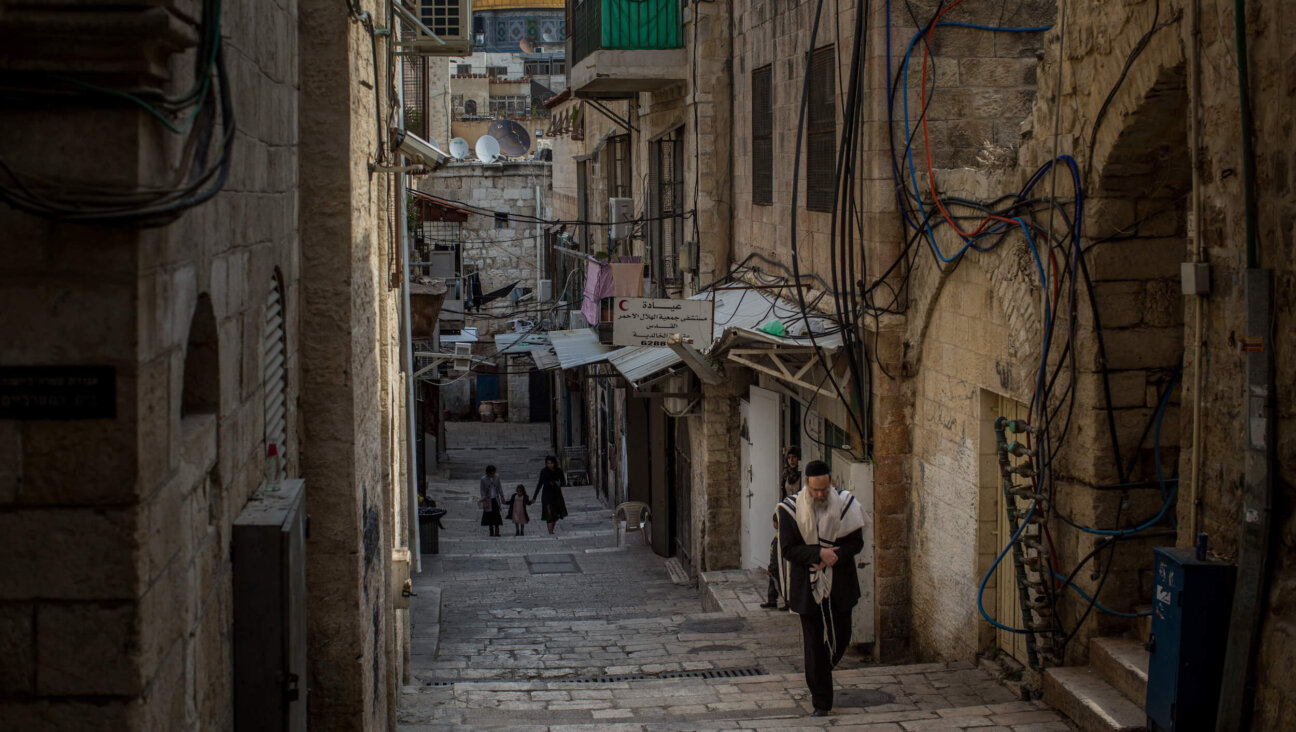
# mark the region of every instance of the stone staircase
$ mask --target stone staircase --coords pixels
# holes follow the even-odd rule
[[[1082,667],[1062,667],[1046,669],[1043,679],[1044,702],[1063,712],[1085,732],[1143,732],[1146,728],[1145,704],[1149,656],[1142,640],[1118,637],[1103,637],[1090,640],[1090,665]]]
[[[858,668],[833,672],[837,691],[834,711],[827,718],[813,718],[803,675],[799,672],[771,673],[734,677],[651,678],[568,680],[493,680],[465,681],[436,686],[406,686],[398,726],[402,732],[461,729],[526,731],[555,730],[642,731],[649,730],[805,730],[809,729],[928,730],[996,729],[1020,732],[1064,731],[1071,728],[1042,702],[1014,700],[984,672],[958,663]],[[948,689],[947,695],[923,694],[914,679],[935,689]],[[965,696],[953,698],[953,689],[959,689]]]

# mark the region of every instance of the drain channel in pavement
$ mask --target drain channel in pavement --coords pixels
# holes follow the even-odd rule
[[[682,624],[680,629],[685,632],[708,634],[717,633],[736,633],[746,629],[746,624],[741,618],[724,618],[720,619],[698,619],[690,620]]]
[[[894,703],[894,698],[891,694],[875,689],[845,689],[835,692],[834,704],[839,707],[867,707]]]
[[[557,574],[582,573],[572,554],[542,554],[540,555],[530,555],[525,558],[530,573],[534,575],[545,574]]]
[[[744,651],[745,647],[734,645],[705,645],[688,649],[687,653],[693,655],[705,653],[728,652]]]
[[[620,674],[584,677],[564,677],[528,680],[552,683],[577,684],[590,684],[626,681],[693,678],[702,679],[744,678],[767,675],[765,670],[758,666],[747,667],[632,674]],[[434,687],[447,686],[457,683],[489,683],[492,679],[424,680],[424,685]],[[526,681],[529,679],[497,679],[507,681]],[[885,702],[872,702],[876,704]]]

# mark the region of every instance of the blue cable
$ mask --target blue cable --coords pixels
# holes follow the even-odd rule
[[[1013,628],[1000,623],[988,615],[983,604],[983,596],[986,584],[1006,554],[1024,531],[1038,504],[1038,498],[1030,507],[1017,530],[995,559],[980,583],[977,596],[977,605],[982,617],[998,629],[1017,634],[1027,634],[1035,631]]]
[[[1093,604],[1094,608],[1100,611],[1114,616],[1132,618],[1151,616],[1151,611],[1136,613],[1128,613],[1112,610],[1096,602],[1086,593],[1074,584],[1069,582],[1063,585],[1064,589],[1068,587],[1074,590],[1085,600]],[[1066,580],[1066,577],[1055,571],[1050,570],[1053,575],[1059,579]]]
[[[1125,536],[1145,530],[1158,523],[1164,516],[1177,493],[1177,483],[1168,493],[1160,510],[1156,516],[1139,526],[1129,529],[1105,530],[1082,526],[1075,527],[1086,533],[1104,536]],[[1165,489],[1165,483],[1159,460],[1160,451],[1159,440],[1160,427],[1170,395],[1180,376],[1180,371],[1176,370],[1174,377],[1162,397],[1158,410],[1156,421],[1156,444],[1154,454],[1157,461],[1157,472],[1163,492]]]

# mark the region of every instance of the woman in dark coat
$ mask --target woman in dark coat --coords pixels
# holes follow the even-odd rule
[[[565,485],[565,478],[563,472],[559,468],[555,457],[550,456],[546,458],[546,465],[541,471],[533,499],[540,497],[542,508],[541,518],[547,523],[549,533],[553,535],[556,522],[567,516],[567,511],[561,487]]]
[[[496,473],[495,465],[488,465],[485,474],[480,480],[479,503],[483,510],[481,525],[489,528],[489,536],[495,537],[500,536],[500,527],[502,526],[501,509],[504,499],[500,480]]]

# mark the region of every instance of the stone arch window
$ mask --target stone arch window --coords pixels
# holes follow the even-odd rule
[[[206,293],[199,296],[191,321],[185,355],[181,411],[182,418],[204,414],[216,414],[219,404],[219,362],[217,326],[210,298]]]
[[[287,435],[287,389],[288,383],[286,325],[282,280],[278,270],[272,274],[265,309],[265,325],[262,342],[262,377],[264,400],[264,441],[268,455],[271,445],[275,445],[275,453],[282,458],[285,454]],[[285,462],[281,459],[279,477],[283,477]]]
[[[477,115],[477,104],[476,100],[469,99],[464,102],[464,115]]]

